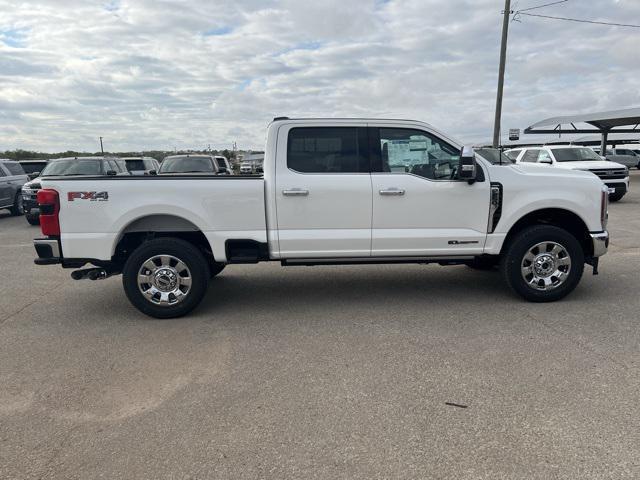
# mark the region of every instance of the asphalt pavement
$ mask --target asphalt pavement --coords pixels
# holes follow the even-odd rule
[[[464,267],[405,265],[281,268],[278,263],[229,267],[212,282],[207,299],[195,313],[178,320],[154,320],[140,314],[127,302],[119,276],[98,282],[70,280],[68,269],[34,266],[32,241],[39,229],[0,210],[0,479],[186,478],[197,479],[387,479],[615,479],[640,479],[640,172],[634,170],[631,193],[610,208],[611,247],[595,277],[589,267],[575,293],[554,304],[528,304],[509,292],[496,272],[477,272]]]

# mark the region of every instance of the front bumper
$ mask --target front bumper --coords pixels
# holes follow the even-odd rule
[[[606,254],[608,250],[609,240],[609,235],[608,231],[602,231],[604,232],[592,233],[590,234],[593,244],[593,257],[596,258],[600,257]]]
[[[605,182],[605,184],[608,188],[610,194],[626,194],[628,190],[628,186],[626,182]]]
[[[46,238],[48,239],[34,239],[34,245],[38,257],[34,261],[35,264],[40,265],[49,265],[62,263],[62,258],[61,258],[59,241],[55,239]]]

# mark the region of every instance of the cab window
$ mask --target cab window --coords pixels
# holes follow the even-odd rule
[[[434,180],[454,180],[460,160],[460,150],[452,146],[440,139],[420,130],[393,128],[379,128],[379,135],[382,172],[395,173],[407,173]]]
[[[367,152],[367,133],[366,128],[354,127],[302,127],[291,129],[288,136],[287,155],[287,165],[289,169],[303,173],[369,173],[369,162]]]
[[[516,161],[521,152],[521,150],[515,150],[506,152],[505,151],[505,155],[509,158],[514,161]]]
[[[544,150],[540,150],[538,155],[537,160],[539,162],[547,160],[552,160],[550,155],[548,151]]]
[[[534,163],[538,161],[539,152],[538,148],[533,150],[527,150],[523,156],[521,160],[521,162],[527,162]]]
[[[5,168],[9,171],[10,175],[14,176],[25,175],[25,172],[20,164],[16,162],[6,162],[5,164]]]

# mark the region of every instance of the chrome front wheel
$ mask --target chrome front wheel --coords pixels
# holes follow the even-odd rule
[[[556,242],[550,241],[538,243],[530,248],[524,256],[521,263],[521,274],[523,278],[531,288],[542,291],[547,291],[555,289],[564,283],[569,276],[572,264],[571,257],[566,247]]]
[[[578,239],[571,233],[559,227],[550,225],[533,225],[525,228],[515,234],[508,242],[503,253],[500,266],[504,278],[512,290],[527,300],[534,302],[549,302],[561,299],[575,289],[583,274],[585,260],[583,247]]]

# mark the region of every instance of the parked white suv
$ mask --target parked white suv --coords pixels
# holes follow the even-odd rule
[[[603,160],[592,148],[568,145],[564,146],[547,146],[512,149],[505,151],[505,155],[517,163],[524,163],[541,166],[575,170],[590,171],[599,177],[609,188],[609,199],[614,202],[622,199],[629,189],[629,169],[625,166],[611,161]]]

